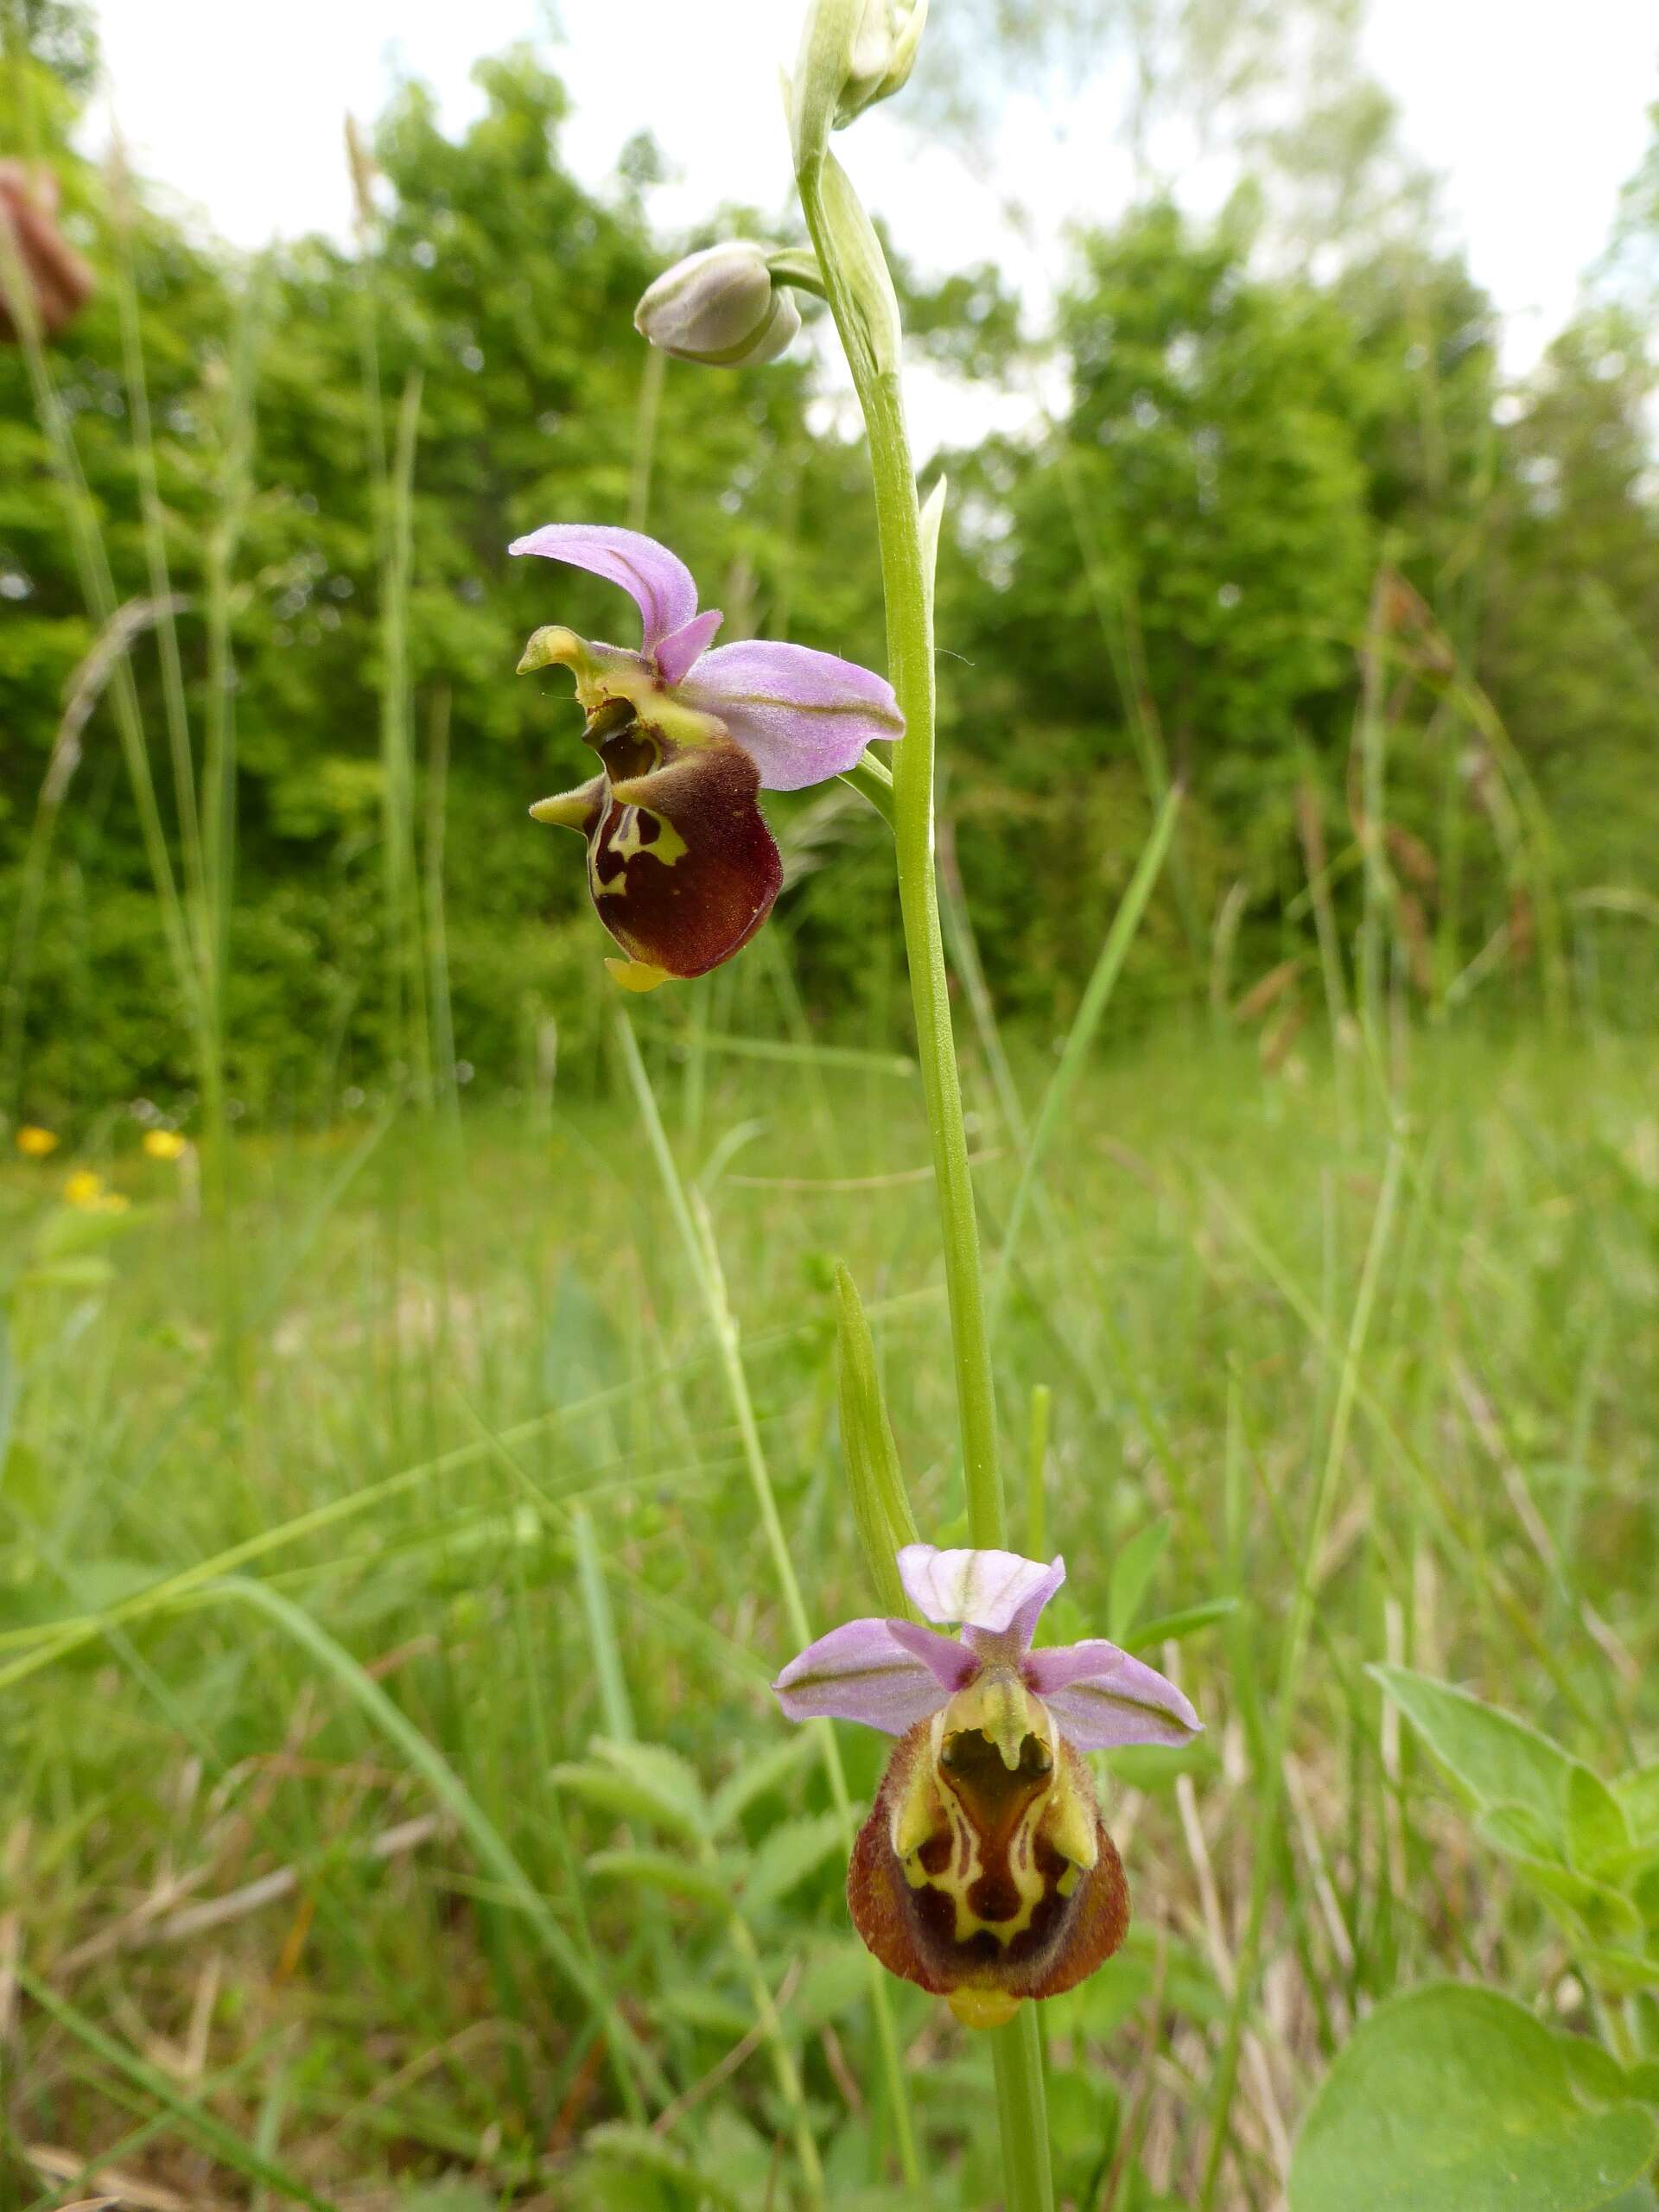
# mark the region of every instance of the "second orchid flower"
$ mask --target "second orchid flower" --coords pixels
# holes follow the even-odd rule
[[[831,1717],[860,1722],[899,1738],[853,1854],[847,1891],[853,1920],[864,1943],[891,1972],[941,1995],[968,2025],[993,2026],[1009,2018],[1021,2000],[1058,1995],[1090,1974],[1122,1943],[1130,1916],[1124,1871],[1101,1819],[1084,1751],[1141,1744],[1183,1745],[1202,1726],[1182,1691],[1151,1667],[1103,1639],[1033,1650],[1038,1618],[1066,1576],[1062,1559],[1044,1564],[997,1548],[944,1550],[918,1542],[899,1549],[896,1560],[906,1597],[930,1621],[961,1624],[956,1638],[900,1618],[858,1618],[821,1637],[783,1669],[772,1687],[791,1719]]]

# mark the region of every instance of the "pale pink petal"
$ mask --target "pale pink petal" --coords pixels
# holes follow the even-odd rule
[[[703,652],[724,620],[721,612],[711,609],[696,616],[692,620],[659,641],[654,653],[661,681],[671,686],[678,683]]]
[[[1009,1621],[1006,1633],[1022,1655],[1029,1650],[1039,1618],[1045,1607],[1066,1579],[1066,1571],[1063,1557],[1057,1554],[1021,1601]]]
[[[1025,1623],[1027,1640],[1041,1607],[1064,1579],[1064,1562],[1058,1558],[1048,1566],[1001,1549],[943,1549],[920,1543],[906,1546],[897,1553],[897,1564],[905,1589],[918,1610],[935,1622],[959,1622],[967,1626],[998,1634],[1008,1631],[1018,1622]]]
[[[934,1668],[895,1637],[894,1630],[910,1625],[868,1617],[842,1624],[813,1643],[785,1668],[772,1686],[786,1716],[795,1721],[825,1716],[849,1719],[898,1736],[944,1707],[951,1694]]]
[[[645,535],[620,527],[553,523],[510,543],[509,555],[537,555],[580,568],[620,586],[634,599],[641,613],[645,651],[653,652],[664,640],[689,624],[697,610],[697,590],[690,571],[674,553]]]
[[[763,787],[781,790],[802,788],[847,772],[873,741],[891,741],[902,735],[904,725],[890,684],[874,672],[830,654],[779,641],[753,640],[721,646],[706,654],[678,689],[688,703],[718,716],[760,768]]]
[[[886,1624],[893,1639],[928,1667],[946,1693],[953,1694],[966,1684],[978,1670],[980,1662],[976,1656],[957,1637],[942,1636],[936,1631],[899,1618],[889,1618]]]
[[[1137,1744],[1185,1745],[1203,1727],[1183,1692],[1156,1670],[1105,1640],[1086,1640],[1077,1644],[1031,1652],[1020,1669],[1027,1686],[1044,1701],[1065,1735],[1080,1750],[1101,1750]]]

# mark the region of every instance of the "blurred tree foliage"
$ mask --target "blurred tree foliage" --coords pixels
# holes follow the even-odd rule
[[[1052,345],[1035,347],[994,267],[899,282],[916,345],[943,374],[1029,377],[1061,397],[1032,433],[946,458],[953,488],[939,588],[950,802],[988,971],[1004,999],[1047,1022],[1075,996],[1167,781],[1191,794],[1169,884],[1151,912],[1134,975],[1141,1001],[1205,989],[1218,909],[1230,899],[1260,964],[1306,947],[1308,806],[1330,850],[1334,897],[1351,916],[1359,818],[1351,761],[1363,658],[1388,730],[1390,851],[1423,991],[1442,998],[1470,961],[1516,927],[1518,811],[1497,785],[1530,779],[1550,812],[1548,868],[1561,890],[1639,880],[1659,823],[1649,766],[1659,718],[1659,532],[1645,424],[1651,373],[1629,321],[1601,308],[1563,336],[1516,410],[1498,390],[1491,311],[1458,264],[1386,225],[1336,258],[1286,254],[1281,217],[1248,191],[1205,227],[1154,194],[1115,228],[1082,239]],[[42,10],[47,66],[14,72],[7,145],[52,149],[73,237],[101,270],[99,296],[49,356],[123,602],[156,779],[168,796],[166,632],[144,537],[135,407],[148,406],[193,746],[207,723],[213,547],[229,554],[237,861],[226,1019],[233,1087],[257,1103],[326,1110],[340,1084],[372,1081],[391,1055],[381,868],[388,474],[401,410],[416,410],[407,657],[421,862],[441,863],[458,1052],[494,1077],[524,1067],[544,1021],[590,1022],[605,990],[575,849],[524,823],[525,804],[582,769],[568,684],[512,674],[528,630],[550,618],[630,642],[632,613],[602,585],[504,553],[512,534],[552,517],[641,521],[683,552],[733,634],[781,632],[880,663],[881,624],[862,455],[816,411],[810,359],[722,378],[671,363],[654,401],[631,309],[672,248],[651,238],[639,197],[658,170],[649,143],[631,143],[608,196],[586,193],[560,164],[561,87],[523,54],[486,66],[486,112],[457,141],[411,88],[378,127],[358,251],[315,238],[250,262],[216,251],[67,150],[76,97],[73,18]],[[0,912],[39,889],[39,927],[24,950],[26,1103],[42,1114],[188,1081],[184,1032],[107,701],[67,744],[65,711],[96,645],[22,355],[0,359]],[[856,1019],[890,902],[874,819],[846,793],[776,806],[797,877],[781,907],[811,1007],[829,1021]],[[131,270],[135,348],[123,349],[122,270]],[[15,932],[0,980],[20,981]]]

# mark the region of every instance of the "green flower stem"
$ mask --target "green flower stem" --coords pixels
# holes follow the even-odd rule
[[[906,727],[893,761],[893,820],[904,934],[940,1211],[971,1544],[995,1548],[1007,1545],[1007,1518],[998,1460],[995,1393],[977,1230],[942,939],[934,857],[934,668],[932,563],[926,555],[902,398],[894,313],[877,245],[842,174],[835,169],[835,216],[830,215],[823,188],[832,157],[807,157],[797,174],[803,209],[862,410],[870,448],[887,625],[889,673]],[[1053,2198],[1041,2048],[1036,2012],[1026,2004],[1007,2025],[990,2031],[1002,2145],[1007,2212],[1052,2212]]]
[[[990,2032],[1004,2163],[1007,2212],[1053,2212],[1055,2201],[1052,2177],[1040,2025],[1034,2005],[1027,2001],[1007,2025]]]
[[[934,655],[931,564],[924,560],[920,515],[897,367],[879,363],[868,342],[865,317],[836,251],[823,201],[821,163],[804,168],[798,181],[805,219],[823,269],[830,301],[854,377],[869,441],[887,614],[889,673],[906,728],[893,753],[892,813],[903,927],[943,1233],[970,1538],[976,1546],[1002,1547],[1007,1536],[998,1463],[995,1407],[976,1211],[952,1027],[934,865]]]

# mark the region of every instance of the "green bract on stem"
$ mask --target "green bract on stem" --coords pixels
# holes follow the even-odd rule
[[[900,385],[900,321],[891,277],[872,225],[828,143],[832,128],[903,78],[859,96],[857,55],[869,18],[868,0],[820,0],[809,12],[790,114],[802,208],[866,423],[870,449],[887,616],[889,673],[906,727],[893,755],[892,810],[902,918],[944,1241],[970,1541],[976,1547],[1003,1547],[1007,1529],[998,1459],[995,1393],[979,1249],[935,879],[933,563],[938,515],[934,507],[924,530]],[[1039,2034],[1034,2007],[1026,2003],[1006,2024],[991,2030],[1009,2212],[1048,2212],[1053,2202]],[[919,6],[897,28],[920,33]],[[898,57],[906,74],[915,41]]]

